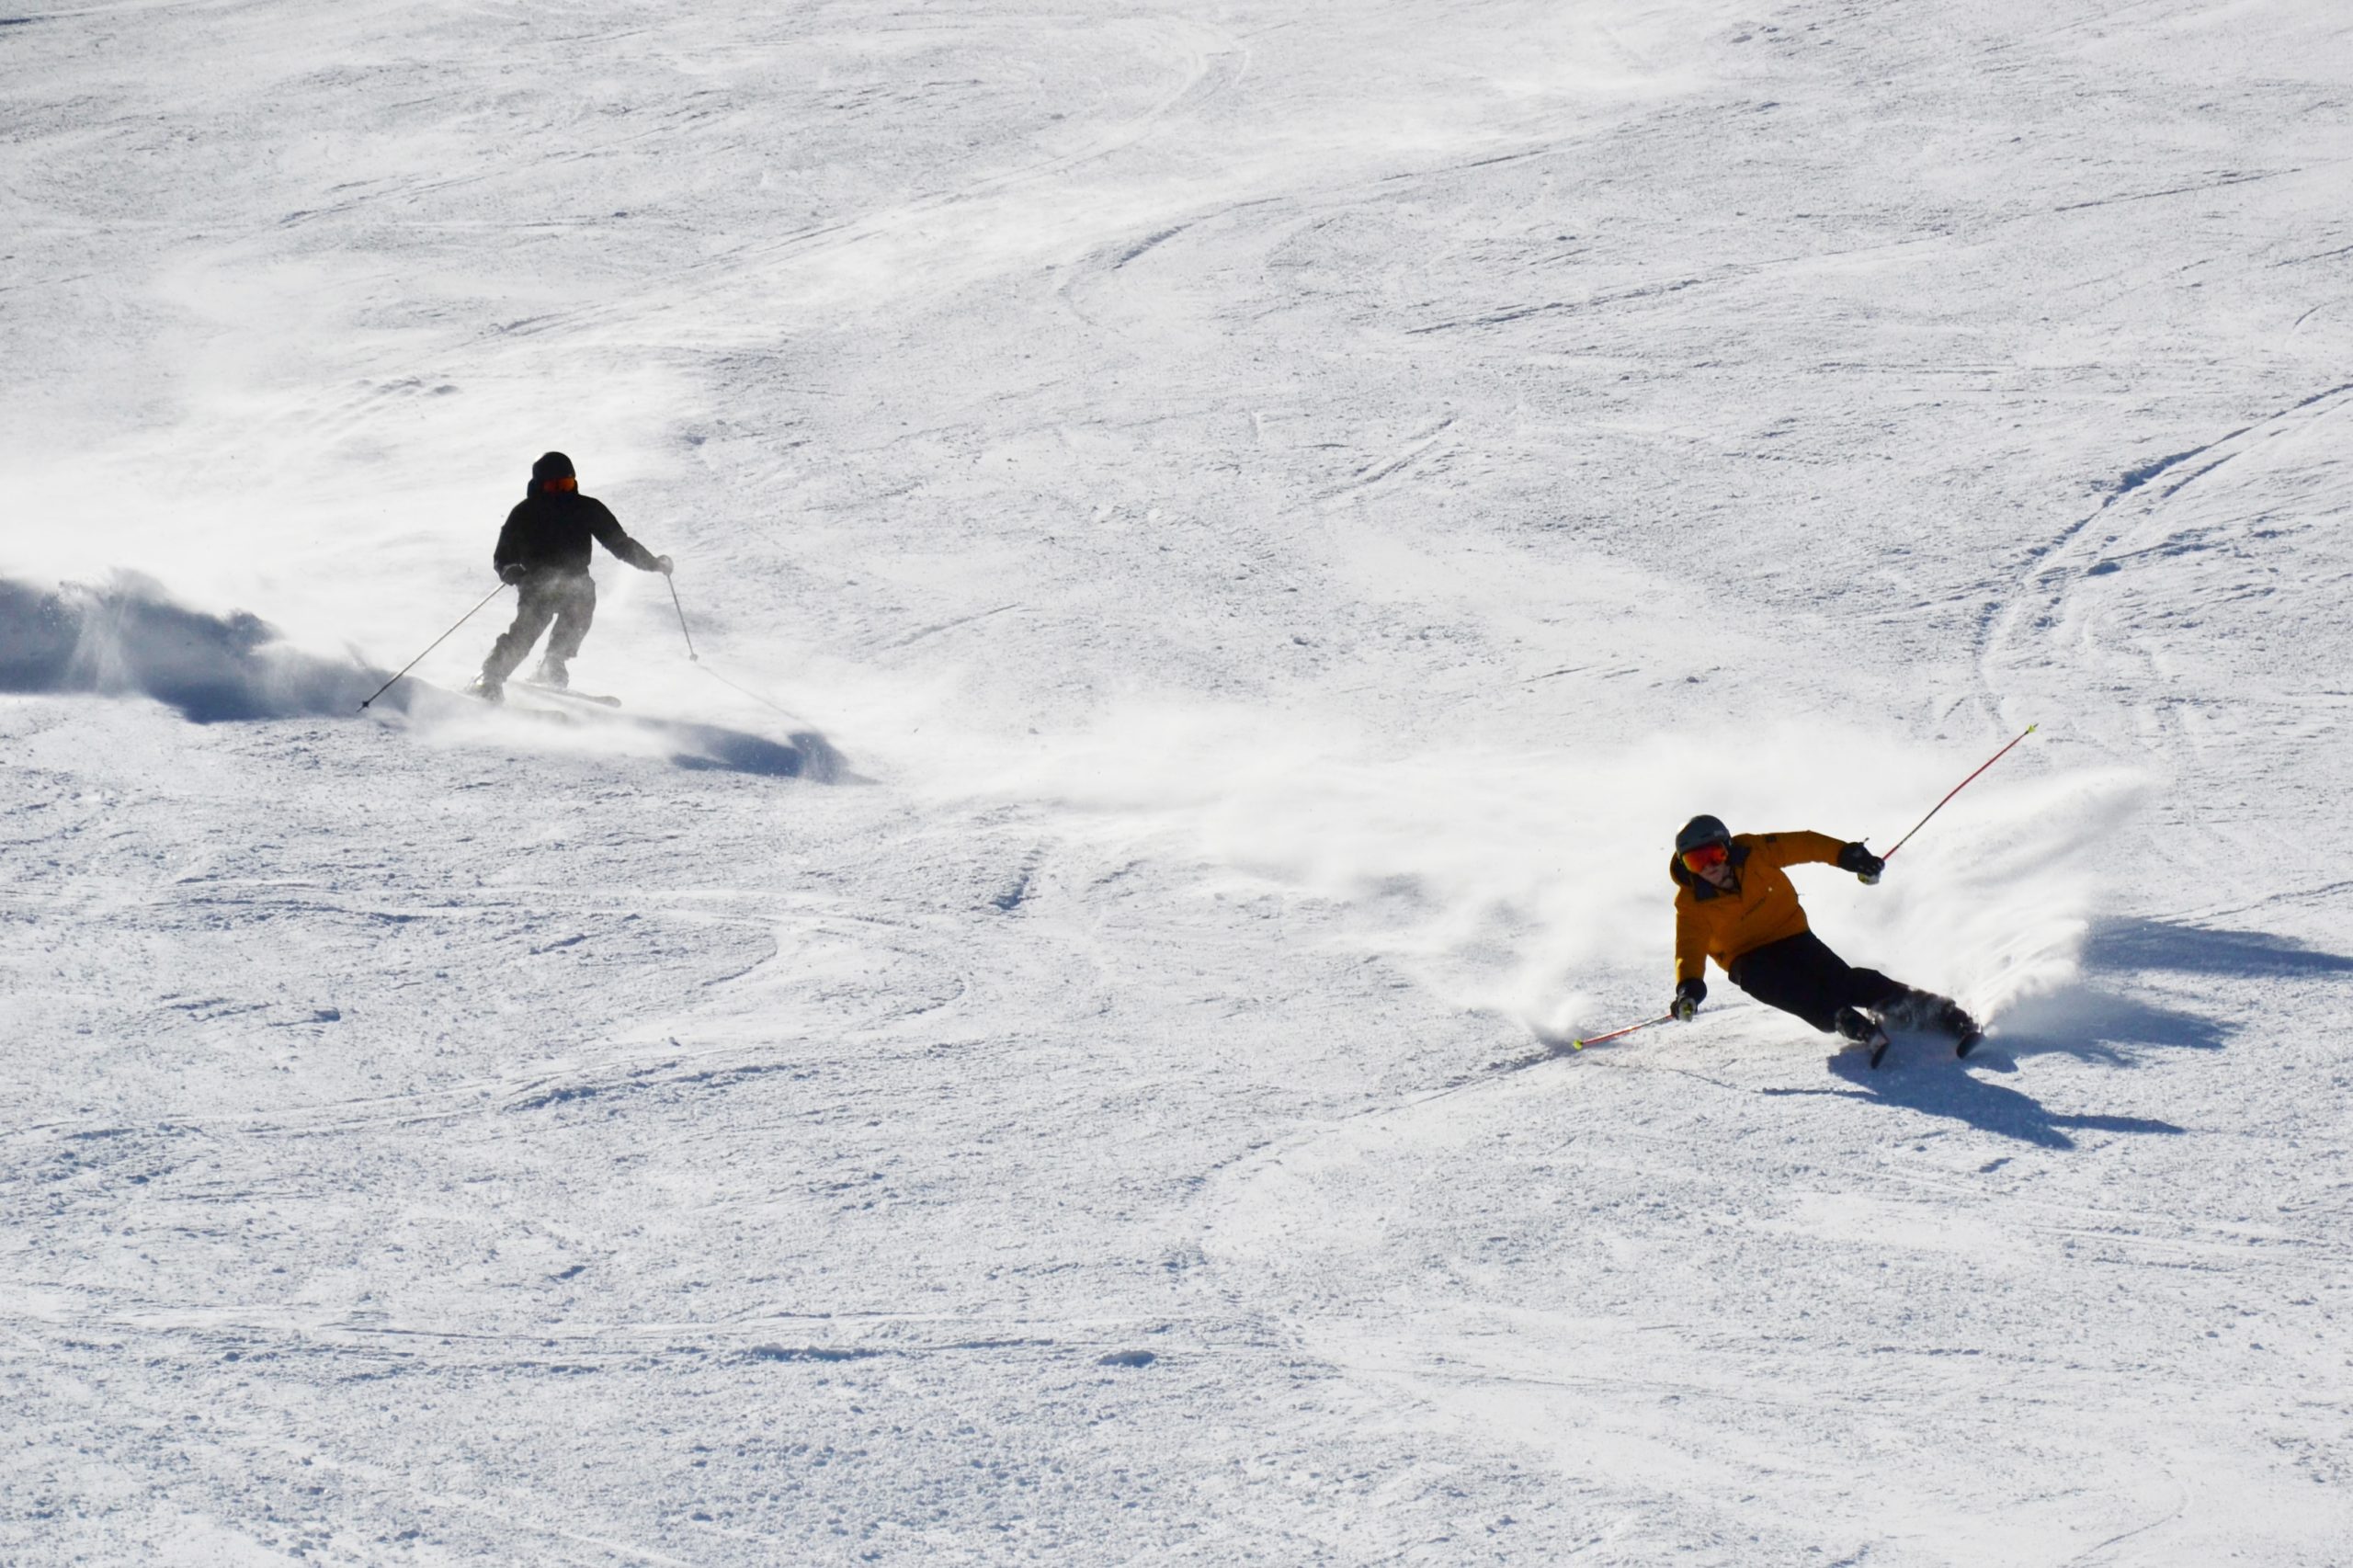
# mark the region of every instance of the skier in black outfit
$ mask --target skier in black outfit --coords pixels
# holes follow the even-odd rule
[[[1983,1036],[1977,1023],[1951,999],[1911,988],[1874,970],[1851,967],[1813,933],[1785,867],[1810,862],[1831,864],[1876,884],[1885,863],[1864,845],[1806,831],[1733,835],[1713,815],[1693,817],[1678,834],[1668,870],[1677,887],[1676,989],[1670,1013],[1688,1021],[1706,994],[1704,966],[1711,957],[1739,987],[1761,1001],[1869,1049],[1875,1068],[1889,1044],[1882,1024],[1937,1028],[1953,1037],[1958,1055],[1966,1057]]]
[[[668,574],[674,567],[670,557],[654,555],[628,535],[605,504],[579,493],[574,465],[565,453],[550,451],[535,461],[527,495],[507,516],[494,554],[494,565],[503,581],[518,585],[517,618],[488,654],[473,689],[494,702],[503,697],[504,683],[553,621],[538,679],[559,689],[568,687],[568,662],[576,655],[593,620],[597,591],[589,573],[592,540],[637,569]]]

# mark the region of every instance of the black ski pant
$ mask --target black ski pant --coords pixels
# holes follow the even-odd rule
[[[1921,994],[1878,971],[1849,966],[1810,930],[1763,946],[1735,958],[1728,971],[1734,984],[1761,1002],[1801,1017],[1823,1032],[1836,1032],[1835,1016],[1844,1007],[1878,1011],[1904,998]]]
[[[586,574],[541,569],[524,577],[519,585],[517,615],[511,626],[500,636],[484,663],[482,672],[486,681],[503,682],[524,660],[544,631],[553,623],[545,655],[548,664],[562,666],[576,655],[593,621],[596,599],[594,580]]]

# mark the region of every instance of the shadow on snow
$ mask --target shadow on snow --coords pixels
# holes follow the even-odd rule
[[[2353,974],[2353,957],[2313,948],[2291,938],[2258,932],[2133,918],[2104,922],[2088,936],[2080,957],[2085,981],[2020,1004],[2003,1017],[2000,1044],[2014,1055],[2062,1053],[2118,1064],[2128,1062],[2131,1047],[2222,1050],[2238,1026],[2233,1021],[2121,994],[2111,986],[2154,973],[2244,980],[2317,979]]]
[[[2048,1148],[2073,1148],[2071,1132],[2180,1133],[2183,1128],[2153,1118],[2053,1113],[2028,1094],[1985,1079],[1981,1072],[2015,1073],[2017,1057],[2057,1053],[2119,1065],[2131,1065],[2134,1048],[2221,1051],[2237,1028],[2234,1022],[2120,994],[2093,978],[2018,1005],[2002,1017],[1999,1034],[1965,1064],[1950,1058],[1945,1042],[1899,1035],[1888,1065],[1876,1073],[1856,1053],[1844,1051],[1829,1060],[1830,1073],[1854,1086],[1843,1089],[1767,1089],[1767,1095],[1825,1095],[1874,1099]],[[2107,922],[2091,932],[2081,955],[2084,972],[2120,983],[2154,972],[2257,981],[2353,975],[2353,959],[2270,934],[2136,918]]]
[[[2187,1130],[2170,1122],[2146,1118],[2053,1112],[2028,1094],[1982,1078],[1948,1055],[1949,1048],[1941,1040],[1927,1048],[1917,1039],[1899,1039],[1888,1065],[1875,1072],[1858,1051],[1842,1052],[1829,1061],[1830,1073],[1855,1086],[1847,1089],[1764,1089],[1765,1096],[1826,1095],[1874,1100],[1927,1115],[1960,1120],[1985,1131],[2048,1148],[2065,1150],[2076,1147],[2071,1132],[2097,1131],[2177,1135]],[[1995,1055],[1970,1064],[2014,1071],[2014,1065]],[[1944,1053],[1940,1059],[1902,1058],[1907,1045],[1915,1053],[1927,1048]]]
[[[2085,969],[2106,972],[2165,971],[2254,979],[2286,978],[2353,973],[2353,957],[2314,949],[2291,939],[2273,935],[2142,919],[2109,921],[2092,931],[2081,954]]]
[[[52,591],[0,579],[0,692],[153,698],[199,725],[304,717],[351,717],[387,675],[357,663],[324,659],[290,647],[267,623],[242,611],[222,618],[179,606],[152,580],[125,573],[101,589],[70,585]],[[852,778],[837,752],[814,731],[796,732],[784,742],[710,724],[599,713],[594,721],[654,737],[676,767],[834,782]],[[472,700],[405,679],[376,699],[374,707],[410,715],[481,714]]]

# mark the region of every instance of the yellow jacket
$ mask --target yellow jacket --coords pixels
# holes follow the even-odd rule
[[[1807,919],[1784,868],[1798,863],[1835,863],[1845,842],[1812,831],[1734,835],[1729,850],[1736,879],[1733,890],[1720,890],[1683,866],[1679,855],[1670,859],[1670,874],[1678,888],[1676,903],[1676,982],[1701,977],[1709,957],[1726,969],[1744,953],[1809,930]]]

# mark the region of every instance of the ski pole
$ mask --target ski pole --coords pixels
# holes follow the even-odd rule
[[[699,669],[722,684],[789,719],[804,723],[812,722],[802,716],[752,689],[742,685],[721,674],[714,667],[699,664]]]
[[[424,650],[359,705],[360,710],[366,710],[374,700],[454,632],[508,585],[503,580],[494,589]]]
[[[1673,1020],[1671,1013],[1621,1028],[1610,1032],[1588,1038],[1575,1039],[1571,1041],[1571,1048],[1578,1051],[1589,1045],[1598,1045]]]
[[[694,650],[691,639],[676,590],[674,578],[667,573],[664,574],[673,597],[674,605],[686,642],[690,662],[699,662],[699,658]]]
[[[1893,847],[1879,858],[1882,860],[1889,859],[1955,796],[1971,782],[1989,768],[2011,749],[2036,731],[2040,724],[2029,724],[2027,728],[1956,786]]]

